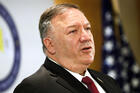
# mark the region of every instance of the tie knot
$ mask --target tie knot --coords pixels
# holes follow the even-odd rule
[[[82,81],[84,83],[87,85],[92,84],[94,82],[91,80],[92,79],[87,76],[83,78]]]

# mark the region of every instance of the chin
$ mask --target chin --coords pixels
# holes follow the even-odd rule
[[[93,59],[88,59],[86,62],[86,63],[91,64],[93,63]]]
[[[80,61],[82,61],[82,63],[89,65],[93,63],[93,59],[95,59],[93,57],[87,58],[86,57]]]

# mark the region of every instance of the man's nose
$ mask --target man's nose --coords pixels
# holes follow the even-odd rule
[[[91,38],[90,34],[87,30],[83,29],[81,30],[80,41],[82,42],[86,42],[91,40]]]

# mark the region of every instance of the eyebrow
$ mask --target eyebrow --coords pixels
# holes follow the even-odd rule
[[[76,25],[69,25],[71,26],[67,26],[67,28],[70,28],[78,26]]]
[[[70,25],[66,28],[70,28],[75,27],[78,25]],[[83,25],[87,25],[91,26],[90,23],[87,23]]]

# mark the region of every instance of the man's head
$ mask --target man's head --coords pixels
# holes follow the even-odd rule
[[[91,27],[89,22],[82,12],[81,12],[77,6],[69,4],[61,4],[52,7],[46,11],[45,11],[41,17],[39,26],[42,40],[43,44],[45,48],[45,52],[48,56],[49,57],[56,61],[61,65],[68,69],[73,71],[74,72],[82,73],[82,70],[84,70],[93,62],[95,51],[94,43],[92,34],[90,30],[91,30]]]
[[[55,16],[63,13],[68,9],[73,8],[80,10],[78,6],[70,4],[58,4],[60,5],[56,5],[51,7],[45,11],[44,12],[41,16],[40,19],[39,26],[40,34],[43,46],[44,53],[46,48],[43,42],[43,39],[47,36],[49,36],[49,33],[52,28],[51,21]]]

